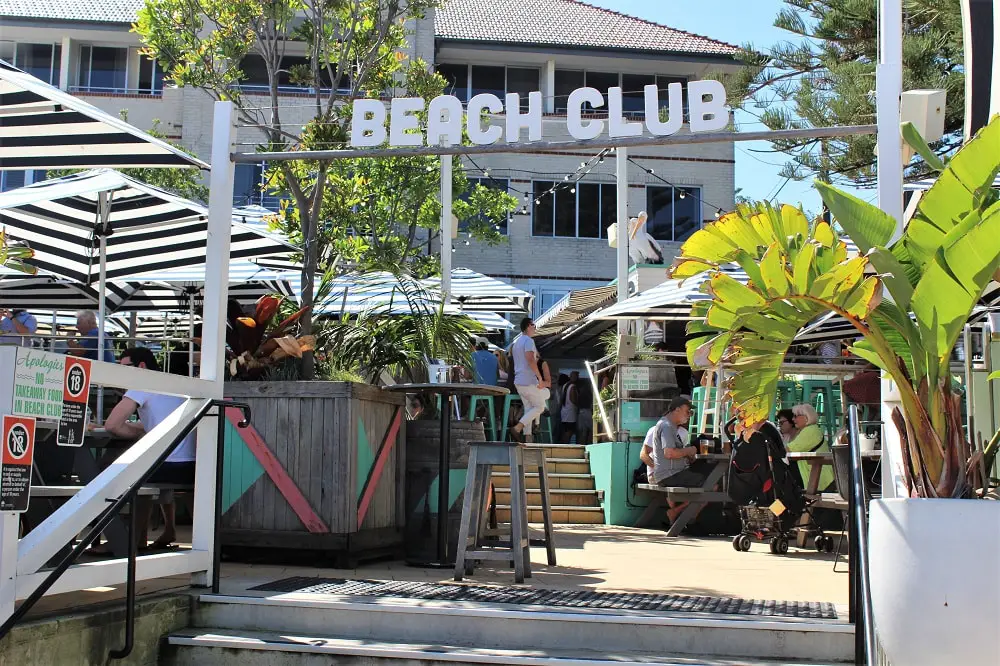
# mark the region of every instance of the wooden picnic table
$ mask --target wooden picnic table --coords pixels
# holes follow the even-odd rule
[[[809,465],[810,472],[808,480],[805,480],[805,494],[807,499],[816,500],[817,508],[841,508],[834,497],[821,496],[819,485],[823,465],[834,465],[833,451],[813,451],[811,452],[788,452],[787,457],[791,462],[806,461]],[[808,527],[810,520],[810,515],[805,511],[799,519],[796,541],[797,545],[801,548],[805,546],[810,534]],[[861,455],[862,459],[875,460],[881,460],[881,450],[863,452]]]
[[[696,454],[695,460],[714,461],[715,465],[700,488],[674,488],[648,484],[638,484],[635,488],[651,495],[650,502],[637,522],[638,527],[652,524],[663,509],[668,501],[685,501],[689,503],[669,528],[666,536],[673,537],[681,536],[683,530],[705,505],[712,503],[728,503],[730,499],[724,487],[721,491],[714,490],[716,485],[723,481],[729,466],[731,455],[724,453]]]

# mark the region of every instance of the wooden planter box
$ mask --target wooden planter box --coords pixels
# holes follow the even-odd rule
[[[402,544],[404,521],[405,435],[404,397],[369,385],[343,382],[236,382],[226,385],[225,397],[250,404],[252,411],[251,428],[237,429],[238,413],[229,413],[224,458],[222,545],[324,550],[349,561],[367,553],[397,551]]]

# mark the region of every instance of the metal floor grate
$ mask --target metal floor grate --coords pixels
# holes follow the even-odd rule
[[[691,596],[664,594],[601,592],[582,590],[565,590],[475,585],[331,578],[289,577],[249,589],[254,591],[374,597],[390,597],[425,600],[561,607],[580,609],[594,609],[713,613],[717,614],[806,619],[838,619],[833,603],[760,600],[725,597]]]

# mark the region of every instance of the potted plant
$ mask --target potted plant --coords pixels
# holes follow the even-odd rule
[[[688,354],[693,366],[710,367],[724,361],[734,374],[727,388],[743,427],[752,429],[767,418],[774,404],[783,357],[800,329],[821,314],[833,310],[856,327],[860,339],[852,352],[880,367],[894,383],[899,400],[891,418],[900,438],[903,463],[895,472],[903,478],[910,498],[875,501],[872,506],[869,549],[874,613],[881,644],[896,665],[993,663],[1000,651],[996,624],[1000,602],[995,563],[1000,546],[1000,502],[947,500],[974,497],[983,486],[978,458],[963,431],[959,395],[953,390],[949,366],[950,354],[981,295],[1000,267],[1000,203],[991,187],[1000,166],[1000,121],[996,118],[945,163],[938,159],[911,127],[904,127],[904,137],[939,175],[898,238],[895,220],[876,207],[822,182],[815,185],[839,226],[861,251],[851,258],[838,228],[789,206],[745,206],[704,227],[685,242],[670,272],[675,279],[708,272],[710,300],[693,307]],[[721,268],[736,262],[751,279],[744,285],[727,275]]]

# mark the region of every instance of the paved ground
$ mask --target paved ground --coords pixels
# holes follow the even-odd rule
[[[842,616],[846,616],[848,581],[845,558],[841,557],[840,574],[833,571],[832,555],[794,549],[784,556],[770,555],[766,543],[755,544],[749,553],[736,552],[727,538],[666,538],[664,531],[594,525],[560,525],[556,527],[558,567],[546,566],[544,548],[532,548],[534,578],[527,584],[549,588],[652,592],[797,601],[828,601],[838,605]],[[221,592],[231,594],[267,594],[245,591],[250,587],[292,576],[359,578],[382,580],[451,581],[451,571],[410,567],[396,560],[364,564],[355,569],[335,569],[294,565],[224,563]],[[121,598],[121,589],[99,588],[93,591],[48,597],[38,604],[35,614],[48,613]],[[512,584],[512,572],[505,569],[478,569],[469,582]],[[185,588],[185,576],[140,584],[140,593]]]

